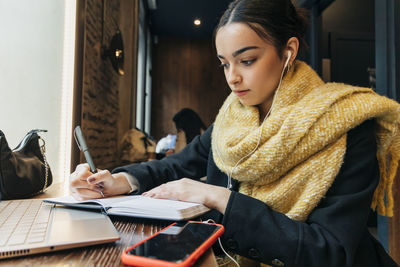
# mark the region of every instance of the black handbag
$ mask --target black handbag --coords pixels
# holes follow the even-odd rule
[[[4,134],[0,129],[0,199],[12,199],[27,198],[43,192],[52,182],[52,174],[45,155],[45,144],[43,139],[38,134],[38,132],[44,132],[47,130],[33,130],[29,131],[17,147],[11,151]]]

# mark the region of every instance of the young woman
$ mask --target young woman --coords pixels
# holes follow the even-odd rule
[[[135,193],[157,198],[169,198],[202,203],[214,210],[203,218],[210,218],[223,224],[227,230],[222,237],[223,246],[239,256],[242,266],[258,266],[262,263],[279,266],[397,266],[366,228],[370,207],[390,215],[393,201],[390,190],[400,153],[399,125],[400,104],[387,98],[379,96],[369,89],[334,83],[325,84],[310,67],[296,58],[305,28],[305,22],[289,0],[238,0],[231,3],[221,19],[215,34],[216,52],[232,92],[221,108],[213,126],[197,137],[179,153],[158,161],[120,167],[110,172],[105,169],[93,175],[86,164],[79,165],[71,177],[71,192],[77,198],[99,198],[101,189],[105,196],[128,193]],[[207,175],[207,184],[195,180]],[[386,207],[383,199],[386,193]]]

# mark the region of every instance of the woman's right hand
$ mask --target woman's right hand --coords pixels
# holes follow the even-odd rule
[[[118,173],[112,174],[107,170],[100,170],[96,173],[92,173],[88,164],[84,163],[77,166],[75,170],[70,176],[70,190],[73,197],[79,200],[83,200],[106,197],[128,193],[131,189],[129,184],[126,178],[123,174]]]

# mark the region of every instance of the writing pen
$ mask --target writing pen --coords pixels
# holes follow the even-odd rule
[[[74,130],[74,134],[75,140],[79,148],[83,153],[85,157],[86,161],[89,165],[90,169],[92,173],[96,173],[97,172],[97,168],[95,166],[92,158],[90,154],[80,126],[76,126],[76,127]],[[104,188],[102,184],[101,183],[97,185],[100,189],[100,192],[99,192],[104,198],[104,194],[103,192]]]
[[[90,169],[92,173],[96,173],[97,172],[97,168],[95,166],[92,158],[90,154],[80,126],[76,126],[76,127],[74,130],[74,136],[76,141],[79,148],[83,153],[85,157],[86,161],[89,165]]]

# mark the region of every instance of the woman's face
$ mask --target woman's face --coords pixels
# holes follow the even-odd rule
[[[276,48],[270,43],[258,36],[256,32],[250,28],[247,24],[241,23],[229,23],[218,30],[215,41],[216,45],[217,55],[221,62],[227,82],[232,91],[236,94],[242,104],[247,105],[258,106],[262,116],[266,115],[271,106],[274,93],[278,85],[286,58],[280,59],[277,52]]]

